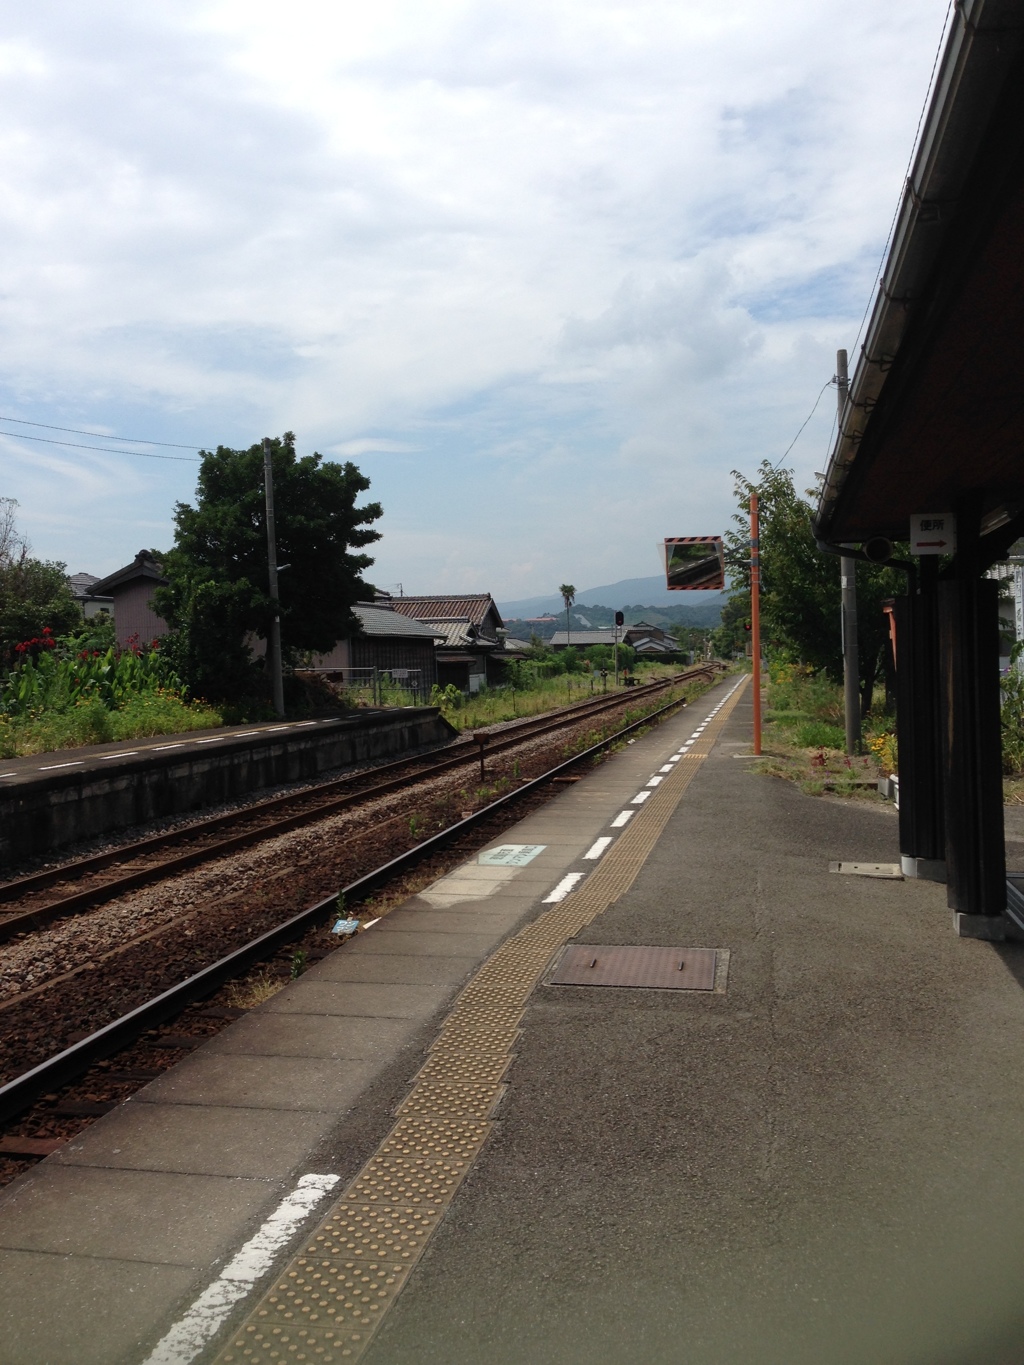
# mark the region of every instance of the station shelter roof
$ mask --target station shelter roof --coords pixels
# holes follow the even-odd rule
[[[981,500],[982,534],[1011,520],[1024,508],[1024,460],[1021,455],[1021,415],[1024,408],[1024,76],[1024,7],[1019,0],[958,0],[875,299],[814,520],[819,538],[846,545],[879,536],[905,541],[912,513],[951,512],[963,499]]]

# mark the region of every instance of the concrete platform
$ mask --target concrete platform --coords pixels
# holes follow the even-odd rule
[[[477,862],[415,897],[15,1184],[0,1201],[0,1266],[15,1289],[2,1311],[4,1362],[208,1362],[363,1359],[370,1365],[647,1365],[876,1365],[1017,1365],[1024,1357],[1024,1088],[1024,947],[959,940],[951,931],[943,886],[829,874],[830,861],[894,862],[898,856],[892,808],[808,797],[731,759],[749,743],[747,693],[704,729],[732,679],[506,833],[507,842],[545,848],[511,877],[492,879]],[[565,941],[728,949],[716,990],[694,992],[548,985],[548,966]],[[312,1172],[337,1184],[311,1193],[289,1223],[287,1208]],[[314,1247],[319,1298],[293,1289],[308,1282]],[[379,1302],[358,1293],[372,1272]]]
[[[449,741],[456,735],[435,706],[381,709],[325,718],[218,728],[79,748],[0,761],[0,867],[83,840],[166,817],[196,811],[267,787],[310,780],[339,767],[397,755]]]
[[[30,1309],[8,1302],[2,1332],[4,1365],[38,1365],[42,1361],[115,1364],[142,1361],[241,1245],[260,1230],[305,1172],[334,1173],[347,1182],[385,1134],[456,995],[505,938],[542,911],[543,898],[584,855],[614,815],[727,689],[722,688],[636,742],[506,833],[509,843],[544,846],[524,867],[487,866],[476,860],[432,885],[205,1045],[0,1195],[0,1256],[11,1258],[12,1272],[33,1284]],[[118,1317],[109,1321],[104,1306],[110,1293],[119,1299]],[[65,1331],[69,1314],[79,1324],[72,1338]],[[105,1268],[99,1281],[91,1269],[98,1259]],[[75,1355],[62,1354],[73,1338]]]

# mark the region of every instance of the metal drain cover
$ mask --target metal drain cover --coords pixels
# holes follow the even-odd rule
[[[710,991],[714,989],[717,953],[712,949],[688,949],[673,947],[569,944],[549,982],[554,985],[578,985]]]
[[[899,864],[848,862],[830,862],[829,872],[886,879],[903,880],[903,875]]]

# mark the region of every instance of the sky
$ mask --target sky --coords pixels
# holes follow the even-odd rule
[[[429,0],[274,0],[37,1],[8,11],[0,65],[0,496],[17,498],[20,528],[36,555],[104,576],[145,548],[172,544],[174,504],[194,500],[197,448],[242,447],[292,429],[299,451],[357,463],[384,509],[371,582],[403,592],[487,591],[504,600],[656,573],[662,537],[722,533],[735,509],[730,471],[778,460],[820,400],[786,463],[807,488],[830,448],[836,348],[853,348],[895,211],[946,14],[946,1],[757,0]],[[102,433],[84,437],[27,423]]]

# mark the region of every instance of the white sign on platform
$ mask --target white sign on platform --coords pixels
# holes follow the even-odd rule
[[[478,864],[488,866],[522,866],[527,864],[547,847],[543,845],[529,845],[507,844],[483,852],[478,855]]]
[[[915,556],[951,554],[956,550],[956,521],[954,513],[916,513],[910,517],[910,553]]]

